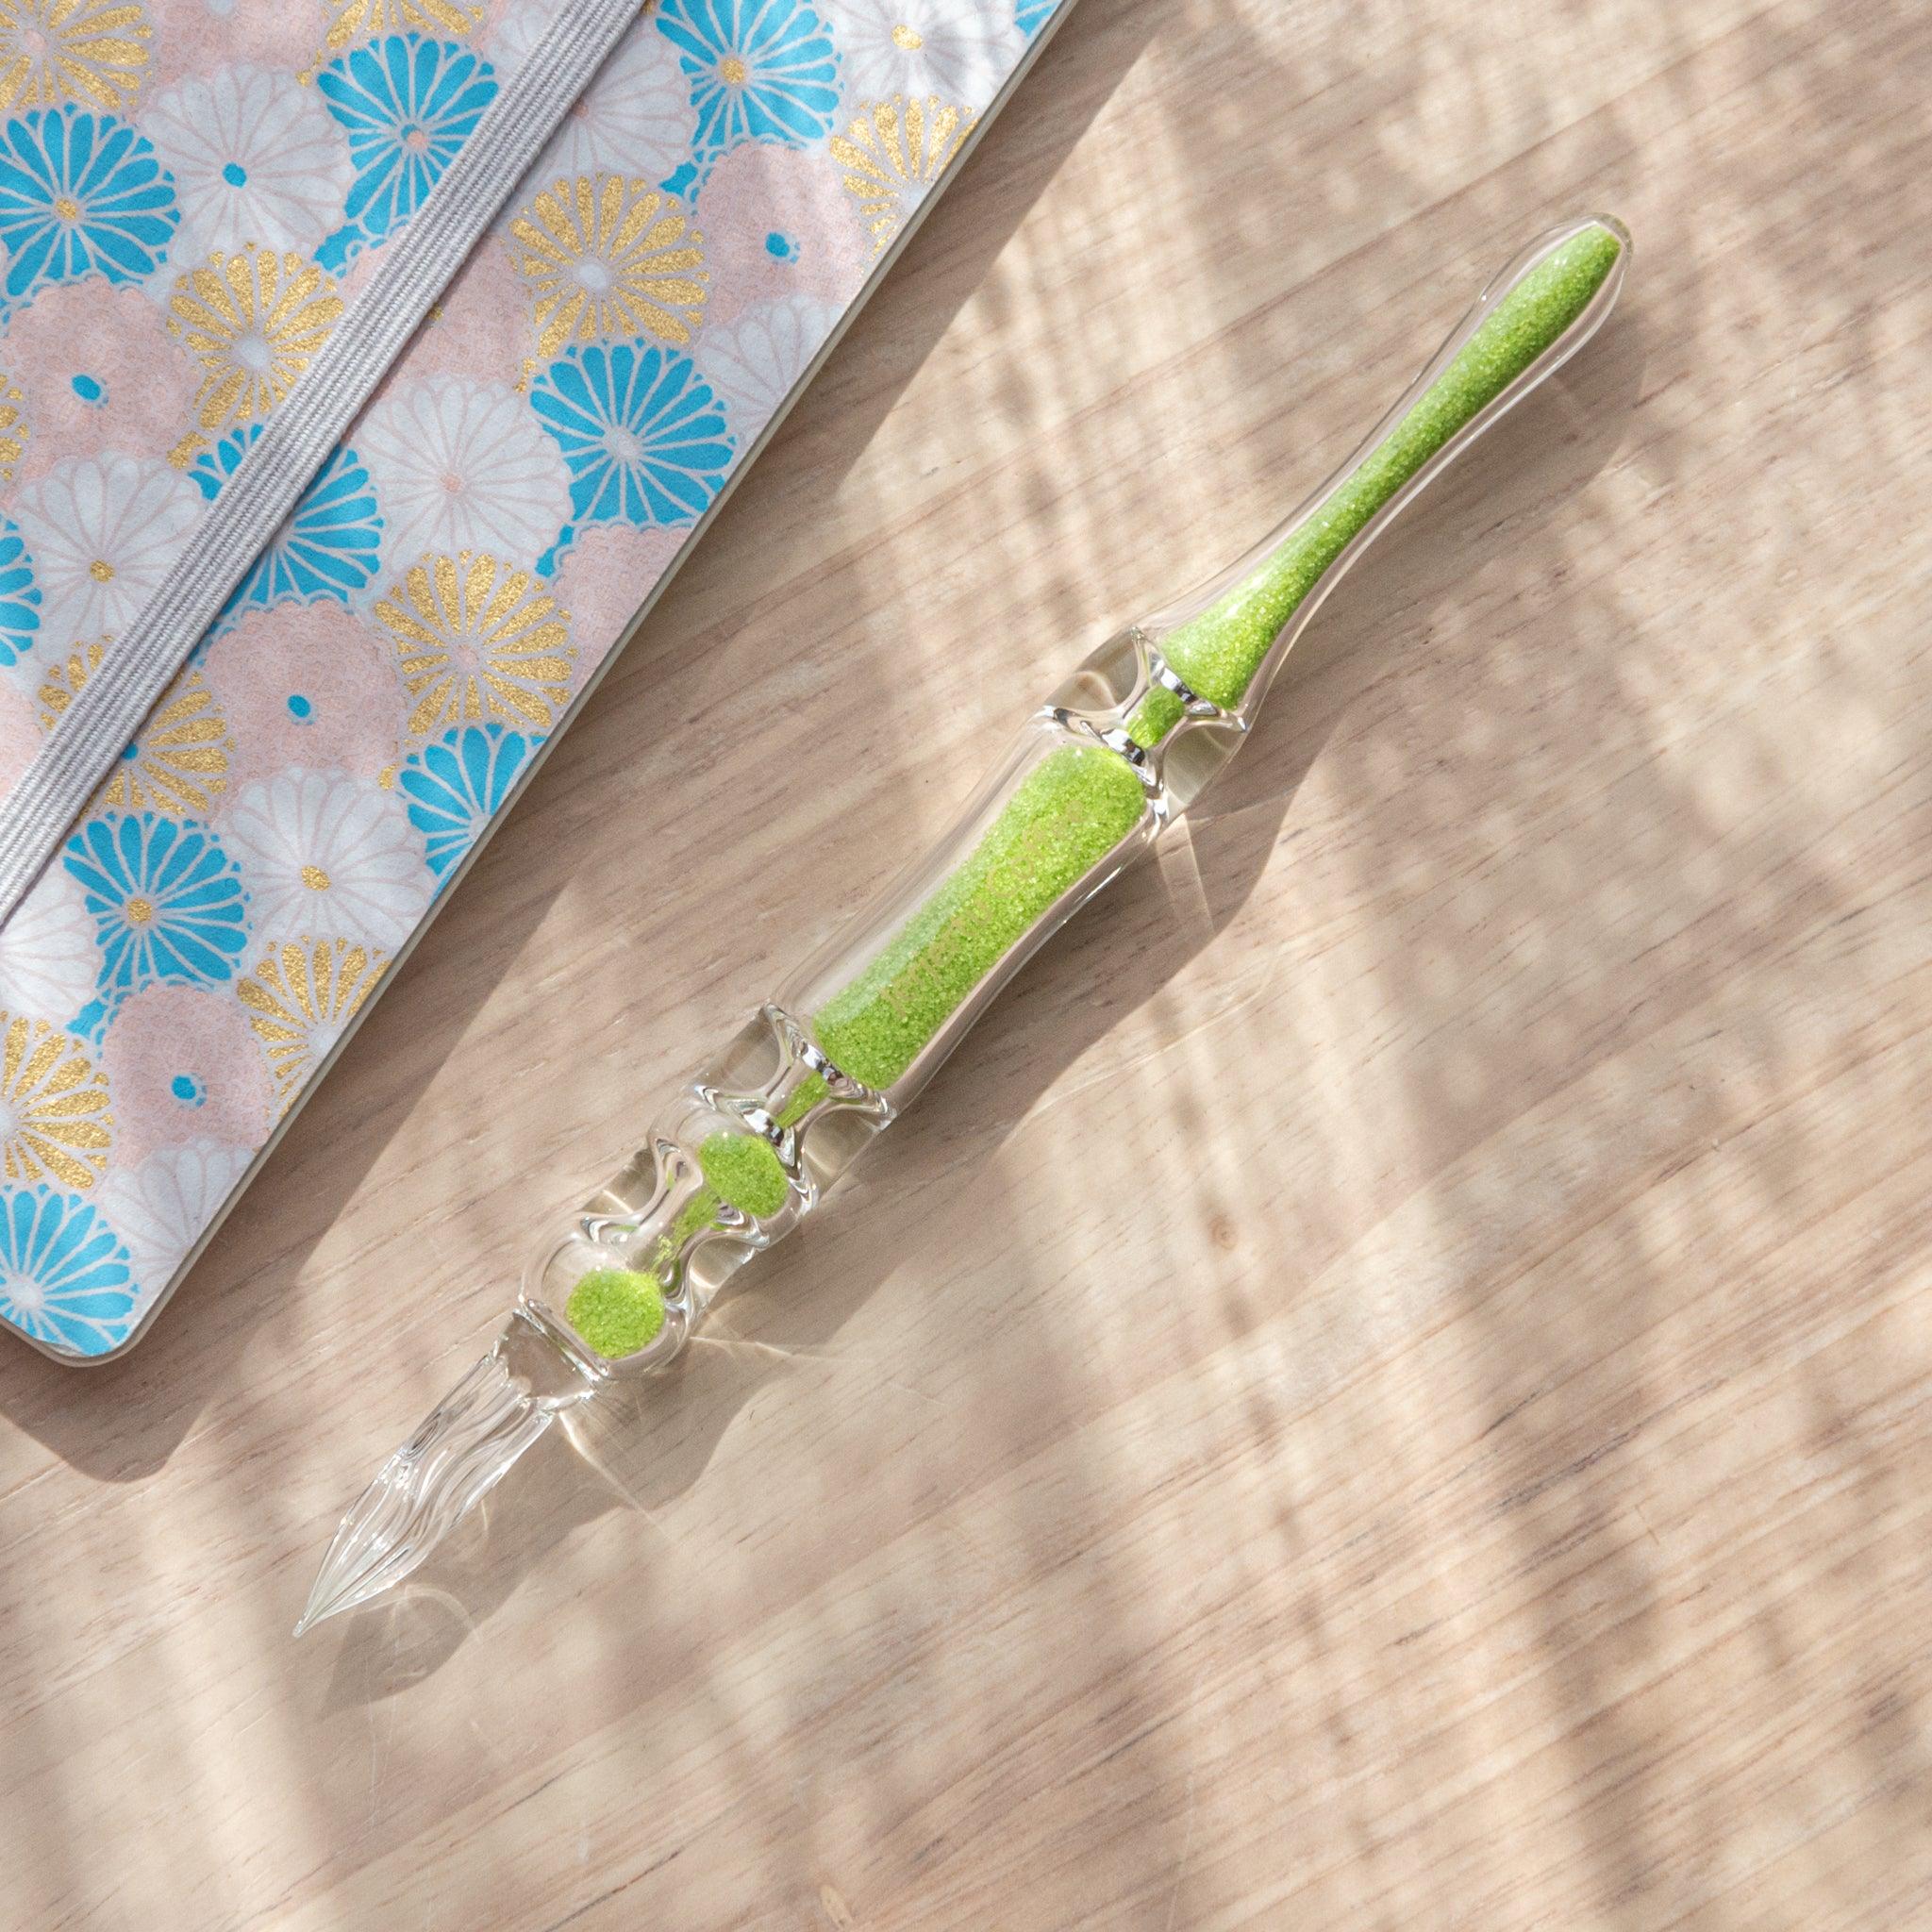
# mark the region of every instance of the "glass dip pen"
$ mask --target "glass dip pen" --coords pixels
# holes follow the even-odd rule
[[[1101,645],[1034,714],[939,847],[889,886],[850,929],[819,953],[672,1097],[633,1158],[535,1256],[499,1340],[393,1456],[341,1522],[296,1633],[400,1582],[561,1414],[675,1358],[728,1277],[808,1216],[873,1138],[892,1123],[1032,951],[1185,813],[1240,749],[1278,666],[1327,592],[1396,513],[1463,448],[1577,351],[1607,318],[1626,269],[1630,240],[1617,222],[1597,216],[1566,224],[1533,242],[1491,281],[1439,353],[1335,475],[1258,546],[1185,602],[1128,627]]]

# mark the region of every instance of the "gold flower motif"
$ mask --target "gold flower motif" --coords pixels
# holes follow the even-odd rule
[[[874,238],[875,250],[883,250],[900,229],[912,205],[952,160],[976,124],[976,117],[930,96],[923,101],[895,95],[891,100],[874,104],[828,144],[833,157],[845,170],[844,186],[856,198]]]
[[[0,0],[0,112],[9,113],[73,101],[111,112],[132,108],[145,76],[151,32],[142,6],[131,0]]]
[[[440,33],[458,39],[480,24],[487,10],[483,6],[464,7],[452,0],[327,0],[335,16],[326,34],[326,45],[334,53],[365,36],[384,32],[414,30]]]
[[[11,482],[29,440],[29,425],[24,409],[22,392],[10,379],[0,375],[0,482]]]
[[[84,687],[91,674],[101,666],[105,648],[105,641],[97,641],[82,649],[76,648],[63,660],[58,661],[43,679],[37,692],[40,708],[40,722],[43,728],[50,730]]]
[[[205,816],[225,786],[233,745],[213,695],[198,670],[188,673],[165,694],[92,802],[119,810],[151,810],[173,817]],[[50,731],[102,663],[105,644],[96,641],[56,663],[39,687],[40,723]]]
[[[66,1188],[89,1190],[105,1168],[112,1124],[106,1074],[96,1071],[76,1041],[41,1021],[0,1013],[0,1166],[8,1184],[32,1184],[50,1177]]]
[[[572,341],[584,341],[612,334],[647,334],[669,343],[687,344],[707,293],[698,235],[676,202],[644,183],[608,175],[557,181],[518,215],[509,227],[511,257],[534,299],[539,358],[548,358]]]
[[[410,570],[375,606],[375,615],[393,637],[407,691],[416,703],[407,728],[411,736],[425,737],[453,724],[489,720],[546,731],[567,702],[574,652],[567,614],[529,571],[517,569],[490,556],[467,553],[431,556]]]
[[[458,5],[456,0],[326,0],[333,17],[323,45],[309,68],[298,76],[305,85],[312,82],[321,67],[339,52],[369,37],[384,32],[413,31],[460,40],[481,24],[488,10],[486,7]]]
[[[283,1112],[368,998],[389,962],[388,955],[368,951],[346,941],[304,939],[275,946],[237,987],[238,995],[248,1011],[250,1024],[264,1045]]]
[[[175,817],[206,816],[217,795],[225,790],[232,745],[215,698],[197,671],[190,674],[158,706],[99,795],[102,803],[115,809],[134,811],[149,809]]]
[[[299,255],[250,248],[233,256],[217,253],[208,264],[178,277],[171,297],[172,327],[202,363],[206,374],[196,399],[199,426],[211,431],[267,415],[286,395],[343,315],[344,305],[329,276]]]

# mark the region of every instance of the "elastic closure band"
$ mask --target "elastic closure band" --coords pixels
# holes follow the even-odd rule
[[[146,606],[114,643],[104,663],[64,711],[0,810],[0,925],[9,917],[251,564],[265,546],[501,205],[642,7],[643,0],[562,0],[559,12],[495,98],[385,258],[366,290],[242,458]]]

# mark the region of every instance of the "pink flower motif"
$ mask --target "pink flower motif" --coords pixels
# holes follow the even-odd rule
[[[193,426],[192,408],[198,387],[197,370],[153,304],[134,287],[108,287],[93,278],[42,289],[7,325],[8,371],[27,398],[33,428],[17,474],[25,481],[70,458],[98,456],[110,449],[142,457],[166,457]]]
[[[796,293],[843,306],[856,295],[874,265],[872,239],[863,229],[853,197],[843,191],[839,166],[826,155],[749,142],[725,153],[713,166],[697,199],[695,211],[710,277],[707,321],[727,322],[749,306]]]
[[[161,18],[150,42],[154,59],[146,90],[150,94],[190,75],[208,75],[225,67],[247,64],[277,71],[308,62],[323,53],[321,29],[302,34],[305,12],[320,16],[323,9],[253,4],[213,7],[202,0],[176,0],[176,4],[152,8]]]
[[[26,694],[10,682],[0,680],[0,800],[9,793],[39,750],[43,735],[37,722],[34,706]]]
[[[108,1024],[101,1051],[115,1118],[115,1165],[132,1166],[158,1151],[205,1138],[227,1145],[258,1147],[274,1119],[273,1088],[267,1062],[243,1008],[231,990],[218,991],[183,986],[155,985],[127,997]]]
[[[372,401],[378,401],[398,384],[408,384],[431,375],[458,375],[476,380],[518,384],[535,349],[535,333],[530,322],[528,297],[503,238],[492,231],[478,243],[443,293],[431,315],[392,367]]]
[[[395,237],[391,237],[365,248],[359,252],[337,279],[338,291],[348,309],[352,309],[368,285],[372,282]]]
[[[637,611],[689,536],[689,531],[660,528],[638,529],[612,524],[584,528],[566,554],[553,583],[554,593],[572,617],[576,654],[572,672],[571,691],[575,697],[614,647]]]
[[[231,804],[245,788],[294,765],[374,778],[396,759],[404,693],[383,644],[354,613],[333,601],[246,611],[210,644],[203,672],[236,746],[224,801]]]

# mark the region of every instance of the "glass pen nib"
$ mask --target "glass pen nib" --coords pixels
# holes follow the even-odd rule
[[[343,1519],[325,1557],[294,1635],[331,1616],[372,1600],[406,1578],[541,1435],[575,1393],[562,1398],[540,1396],[510,1368],[508,1332],[491,1355],[479,1360],[384,1466]]]

